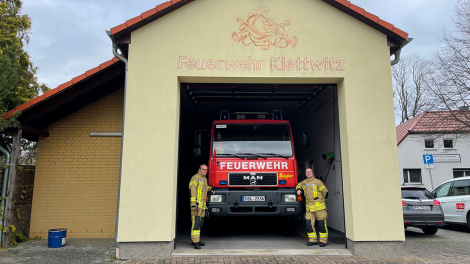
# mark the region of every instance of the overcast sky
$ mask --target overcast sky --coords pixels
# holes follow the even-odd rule
[[[39,82],[46,83],[50,88],[54,88],[76,76],[112,58],[111,43],[104,31],[122,23],[163,2],[162,0],[140,0],[136,1],[114,0],[24,0],[23,12],[31,17],[33,26],[30,44],[27,48],[34,64],[39,67],[38,76]],[[415,40],[403,50],[402,55],[417,53],[425,57],[431,57],[438,44],[444,30],[450,31],[454,30],[452,23],[453,10],[456,0],[352,0],[351,2],[378,16],[410,34]]]

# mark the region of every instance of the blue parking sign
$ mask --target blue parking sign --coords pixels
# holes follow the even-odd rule
[[[428,154],[429,155],[423,155],[424,164],[431,164],[435,163],[433,161],[433,156]]]

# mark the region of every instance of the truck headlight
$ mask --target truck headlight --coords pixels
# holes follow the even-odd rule
[[[295,202],[297,201],[296,196],[295,194],[286,194],[285,197],[285,202]]]
[[[222,202],[222,195],[211,195],[210,198],[210,202]]]

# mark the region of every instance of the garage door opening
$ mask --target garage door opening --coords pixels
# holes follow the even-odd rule
[[[315,176],[324,182],[330,193],[326,201],[328,213],[328,226],[329,240],[326,249],[345,249],[345,233],[342,174],[337,92],[336,84],[217,84],[183,83],[180,88],[180,118],[178,155],[176,249],[192,249],[190,237],[191,224],[190,209],[190,194],[188,188],[190,178],[198,171],[199,165],[208,163],[210,152],[210,131],[215,120],[220,120],[222,111],[229,111],[231,119],[251,118],[254,116],[246,113],[255,113],[255,118],[262,118],[263,113],[267,113],[265,118],[272,118],[273,111],[280,111],[283,120],[289,121],[292,131],[297,168],[298,182],[305,180],[305,168],[313,168]],[[253,216],[247,211],[228,217],[218,218],[210,215],[204,223],[201,233],[201,241],[206,242],[205,249],[306,249],[307,236],[304,218],[295,220],[278,217],[275,212],[267,212],[266,216]],[[200,155],[194,155],[195,139],[196,131],[202,132]],[[323,155],[332,152],[336,155]],[[305,205],[301,208],[305,212]]]

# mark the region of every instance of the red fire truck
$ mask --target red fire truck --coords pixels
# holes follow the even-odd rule
[[[214,121],[211,130],[211,148],[208,166],[209,170],[208,184],[217,192],[209,196],[207,205],[211,218],[241,215],[256,215],[281,216],[293,219],[302,216],[302,197],[297,196],[295,188],[298,183],[297,167],[292,136],[292,132],[289,121],[283,120],[279,110],[272,113],[235,113],[231,114],[227,111],[222,111],[220,120]]]

